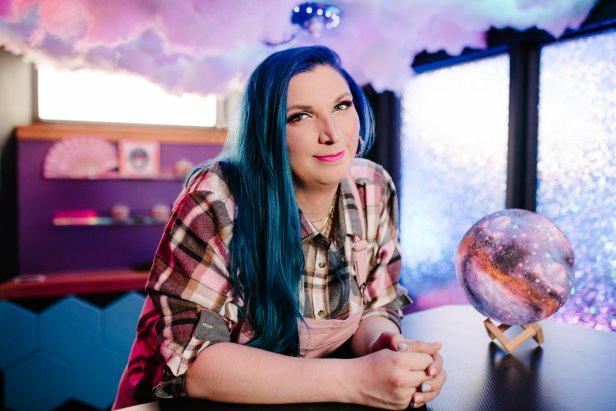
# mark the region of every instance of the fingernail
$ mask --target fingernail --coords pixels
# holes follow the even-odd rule
[[[433,376],[436,375],[436,369],[434,368],[430,368],[428,372],[429,374],[429,376]]]
[[[399,343],[395,346],[400,350],[403,350],[408,348],[408,345],[405,343]]]
[[[423,392],[427,392],[431,391],[432,387],[427,383],[423,383],[421,386],[421,391]]]
[[[418,405],[418,404],[423,402],[424,401],[424,397],[421,395],[416,395],[415,398],[415,404]]]

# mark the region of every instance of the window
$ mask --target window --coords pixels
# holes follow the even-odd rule
[[[99,122],[214,127],[217,123],[216,107],[218,103],[214,95],[203,96],[193,94],[173,95],[144,79],[134,75],[115,73],[113,74],[92,70],[61,71],[45,65],[38,67],[38,115],[41,120]]]
[[[537,211],[549,218],[564,231],[574,247],[575,263],[575,276],[572,294],[564,306],[554,317],[562,321],[582,324],[596,328],[616,331],[616,29],[604,33],[547,46],[542,49],[540,64],[540,83]]]
[[[402,281],[415,301],[414,309],[455,302],[467,302],[455,278],[454,257],[460,240],[473,223],[485,215],[504,208],[506,195],[509,82],[509,57],[504,54],[415,75],[405,87],[402,104],[400,211],[400,228],[403,263]]]

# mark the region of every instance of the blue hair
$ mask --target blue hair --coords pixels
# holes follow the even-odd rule
[[[299,340],[298,321],[303,319],[299,301],[300,282],[305,271],[301,240],[300,220],[294,192],[294,184],[286,144],[287,90],[291,78],[299,73],[311,71],[318,66],[324,65],[332,67],[344,77],[350,89],[360,122],[360,134],[364,140],[365,147],[362,155],[368,151],[374,140],[373,113],[362,90],[342,67],[338,55],[323,45],[282,50],[269,56],[255,69],[247,83],[242,100],[240,121],[234,140],[230,139],[220,160],[237,205],[237,213],[230,245],[232,283],[236,294],[244,303],[240,308],[240,317],[251,325],[254,335],[249,345],[277,353],[297,356],[299,352]]]

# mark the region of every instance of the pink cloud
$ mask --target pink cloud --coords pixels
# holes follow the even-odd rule
[[[0,46],[38,62],[48,60],[71,67],[87,66],[111,71],[116,70],[131,72],[145,77],[171,90],[202,93],[223,92],[232,79],[244,78],[260,58],[278,49],[309,44],[324,44],[333,48],[341,55],[345,67],[362,83],[372,83],[377,90],[389,89],[400,92],[403,83],[412,73],[409,66],[415,55],[423,50],[436,51],[445,50],[451,54],[460,53],[464,47],[485,47],[485,33],[492,27],[512,27],[521,30],[536,26],[559,36],[566,28],[579,26],[597,0],[574,0],[554,2],[542,0],[504,0],[497,2],[457,0],[438,0],[415,2],[400,0],[377,2],[370,0],[341,0],[335,3],[342,9],[341,23],[335,30],[323,32],[318,38],[291,24],[290,15],[298,0],[128,0],[0,0]],[[265,44],[277,44],[295,37],[291,43],[270,47]]]

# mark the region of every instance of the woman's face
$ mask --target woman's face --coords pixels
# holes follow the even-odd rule
[[[329,66],[321,65],[308,72],[297,74],[290,80],[287,98],[287,116],[286,135],[289,158],[295,179],[295,183],[298,188],[312,188],[325,187],[337,184],[345,178],[357,150],[360,125],[358,115],[353,104],[352,95],[345,79],[334,69]]]

